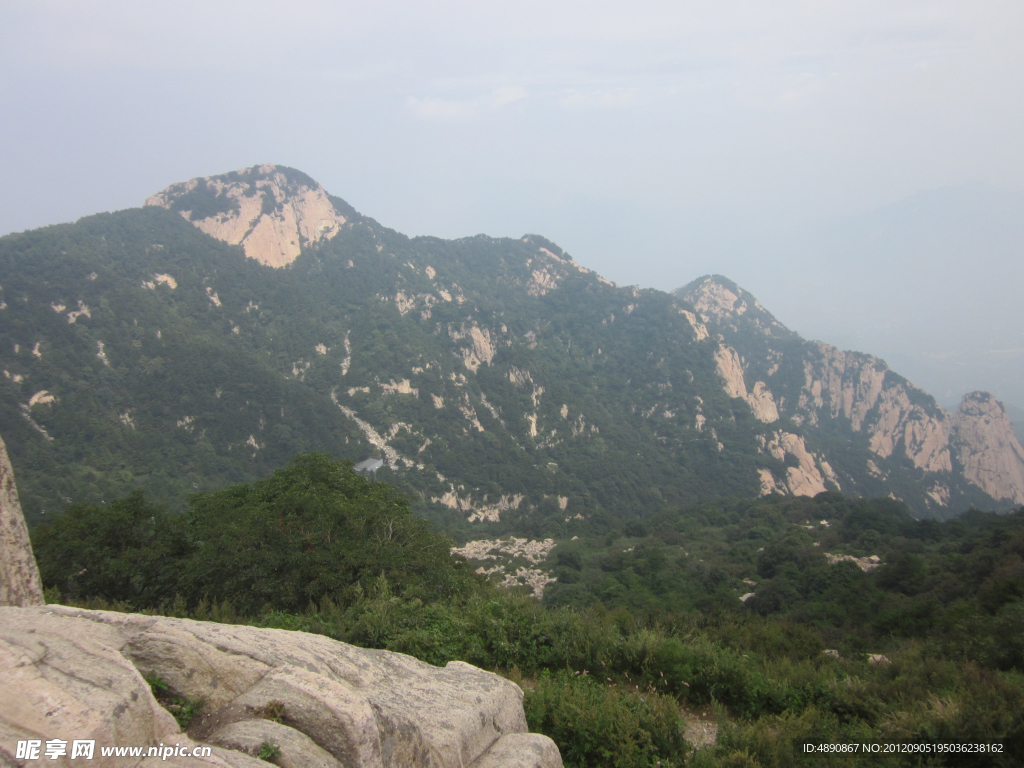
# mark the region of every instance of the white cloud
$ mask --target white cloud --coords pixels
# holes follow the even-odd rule
[[[561,107],[569,109],[585,109],[589,108],[606,109],[615,109],[633,106],[638,103],[638,88],[633,87],[602,90],[568,90],[559,101]]]
[[[494,90],[491,95],[490,104],[493,109],[499,109],[507,105],[524,99],[528,97],[528,92],[525,88],[518,86],[502,86]]]
[[[420,120],[438,122],[460,122],[477,118],[487,113],[496,112],[512,104],[528,98],[528,90],[519,86],[501,86],[493,89],[489,95],[466,99],[447,99],[430,97],[424,98],[408,97],[407,105],[413,116]]]
[[[478,105],[472,101],[462,101],[433,98],[423,98],[409,97],[406,104],[413,116],[421,120],[436,122],[459,122],[477,117]]]

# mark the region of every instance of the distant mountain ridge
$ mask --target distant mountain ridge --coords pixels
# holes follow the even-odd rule
[[[746,398],[761,421],[771,422],[779,415],[788,416],[792,424],[818,426],[831,421],[841,434],[848,431],[852,445],[865,442],[870,455],[863,459],[869,475],[881,480],[885,479],[877,461],[897,457],[923,472],[928,496],[936,505],[948,505],[957,474],[995,498],[1024,503],[1024,454],[1002,405],[985,392],[968,393],[955,414],[947,414],[929,396],[892,371],[881,359],[860,353],[844,352],[823,342],[806,342],[780,324],[748,293],[721,276],[707,276],[673,292],[695,306],[702,319],[723,343],[720,370],[733,396]],[[766,491],[782,485],[791,491],[807,482],[806,471],[789,480],[762,475]],[[825,462],[819,474],[809,473],[817,486],[832,468]],[[745,378],[755,381],[747,395]],[[872,493],[871,482],[858,493]],[[848,467],[847,473],[852,479],[857,473]]]
[[[358,461],[377,454],[420,507],[459,535],[562,535],[596,517],[608,520],[652,513],[668,505],[719,495],[843,493],[902,498],[918,515],[946,517],[970,505],[1003,510],[1024,500],[1024,458],[998,403],[982,393],[969,397],[955,417],[873,357],[802,340],[727,278],[705,277],[672,294],[615,285],[583,267],[553,243],[535,234],[518,239],[406,237],[359,213],[298,170],[266,165],[169,186],[144,207],[0,238],[0,369],[0,433],[5,434],[30,522],[76,501],[100,501],[140,487],[169,504],[189,493],[264,475],[296,453],[315,449]]]

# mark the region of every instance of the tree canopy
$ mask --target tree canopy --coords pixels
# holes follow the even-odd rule
[[[239,612],[254,613],[263,609],[298,610],[327,598],[344,604],[382,575],[396,592],[430,602],[464,589],[473,578],[464,564],[450,555],[450,541],[412,514],[407,498],[389,485],[359,476],[349,464],[315,452],[298,457],[267,479],[192,497],[185,515],[173,514],[147,503],[141,492],[108,505],[77,505],[54,522],[36,527],[32,539],[45,584],[68,593],[125,601],[137,607],[152,607],[181,595],[192,605],[202,599],[230,602]]]

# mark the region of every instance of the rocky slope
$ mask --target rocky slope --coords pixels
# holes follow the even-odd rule
[[[950,421],[951,446],[967,478],[997,499],[1011,499],[1018,503],[1024,503],[1024,453],[1003,406],[986,392],[973,392],[964,397],[957,412]]]
[[[158,206],[177,212],[203,232],[232,245],[242,245],[247,256],[272,267],[282,267],[294,262],[303,247],[333,238],[347,221],[321,186],[303,174],[290,169],[266,164],[220,176],[200,178],[173,185],[146,200],[146,206]]]
[[[1003,510],[1022,500],[1019,455],[995,410],[965,412],[955,421],[878,359],[803,340],[776,321],[753,297],[721,277],[698,281],[675,295],[615,285],[588,270],[544,237],[439,239],[406,237],[359,213],[298,171],[272,165],[170,186],[144,207],[0,239],[0,371],[0,427],[8,439],[30,522],[79,501],[99,502],[139,487],[172,506],[192,492],[265,475],[300,451],[320,450],[357,461],[377,454],[391,479],[413,494],[421,509],[462,540],[515,536],[538,540],[581,532],[594,520],[614,521],[715,495],[814,494],[825,490],[901,498],[919,515],[949,516],[971,505]]]
[[[748,293],[721,276],[707,276],[677,290],[675,294],[691,304],[720,344],[716,355],[725,390],[733,397],[745,399],[760,422],[782,428],[764,436],[766,450],[793,457],[798,466],[789,468],[784,479],[762,470],[763,491],[786,490],[795,494],[808,493],[827,484],[858,493],[881,492],[898,465],[916,478],[926,492],[926,504],[934,510],[956,506],[973,497],[970,485],[995,499],[1024,504],[1024,454],[1001,404],[984,392],[967,394],[955,416],[940,409],[931,397],[892,371],[879,359],[862,353],[845,352],[823,342],[807,342],[780,324]],[[786,431],[786,424],[807,434],[812,444],[823,447],[817,454],[808,453],[804,439]],[[829,441],[840,450],[828,450]]]

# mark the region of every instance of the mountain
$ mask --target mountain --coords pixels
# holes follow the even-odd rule
[[[746,242],[763,256],[757,276],[760,300],[772,297],[772,309],[793,328],[846,349],[868,350],[888,361],[896,370],[937,397],[940,404],[955,410],[960,395],[984,384],[1006,402],[1024,403],[1024,311],[1019,296],[1024,273],[1021,245],[1024,241],[1024,191],[1004,190],[981,184],[968,184],[956,187],[921,191],[903,200],[842,219],[798,226],[786,233],[763,233],[758,243]]]
[[[1024,410],[1012,404],[1005,404],[1005,409],[1008,417],[1011,421],[1014,433],[1019,441],[1024,441]]]
[[[543,237],[408,238],[359,213],[301,171],[265,165],[174,185],[148,199],[146,206],[0,238],[0,419],[30,523],[78,501],[103,502],[142,487],[156,500],[179,508],[187,494],[267,475],[297,453],[316,450],[356,461],[377,455],[423,511],[461,538],[513,533],[535,537],[563,535],[708,497],[831,491],[902,498],[918,516],[949,516],[971,505],[1000,510],[1024,502],[1024,456],[997,401],[977,393],[953,416],[875,358],[805,341],[778,323],[754,298],[722,277],[704,278],[673,294],[611,284]]]
[[[1003,406],[984,391],[965,395],[955,415],[938,408],[934,399],[888,368],[884,361],[869,355],[843,351],[822,342],[807,342],[780,324],[754,297],[727,279],[715,276],[701,278],[673,293],[693,305],[710,332],[720,339],[719,369],[733,396],[746,399],[756,416],[767,423],[787,421],[792,425],[815,428],[808,440],[827,461],[818,461],[819,474],[810,464],[788,469],[783,480],[762,472],[764,491],[781,486],[797,495],[808,482],[818,487],[833,472],[847,491],[859,495],[895,495],[905,499],[912,493],[908,481],[923,489],[932,509],[971,503],[974,487],[995,498],[1024,502],[1024,454]],[[796,439],[782,432],[775,450]],[[898,474],[880,462],[903,466]]]

